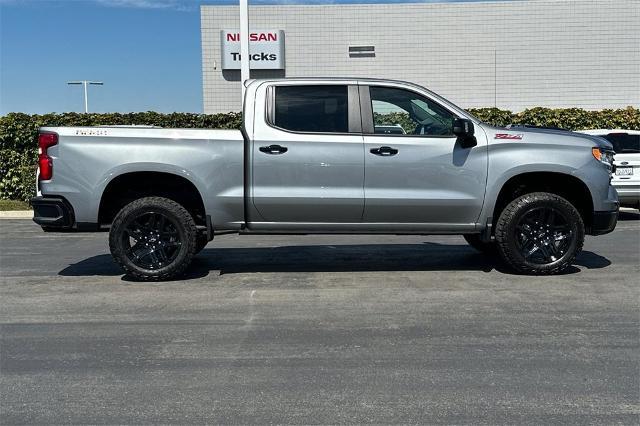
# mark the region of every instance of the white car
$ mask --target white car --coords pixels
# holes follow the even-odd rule
[[[640,131],[636,130],[606,129],[598,129],[581,131],[581,133],[600,136],[612,143],[615,151],[614,163],[616,167],[612,182],[618,193],[619,199],[622,206],[636,208],[640,209]]]

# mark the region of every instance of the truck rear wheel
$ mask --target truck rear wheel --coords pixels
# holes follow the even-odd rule
[[[112,224],[109,237],[110,250],[113,257],[128,275],[140,280],[166,280],[182,274],[191,262],[196,250],[197,227],[190,213],[179,204],[169,199],[160,197],[146,197],[134,201],[125,206],[116,216]]]
[[[500,255],[509,266],[519,273],[535,275],[546,275],[559,273],[570,265],[581,250],[584,242],[584,224],[579,213],[573,205],[565,199],[554,194],[542,192],[537,192],[524,195],[510,202],[501,213],[496,225],[495,237]]]

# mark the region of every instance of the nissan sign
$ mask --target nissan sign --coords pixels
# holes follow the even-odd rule
[[[249,63],[251,69],[284,69],[284,31],[280,30],[274,30],[270,31],[257,31],[249,33]],[[241,68],[240,41],[240,36],[238,31],[221,30],[221,34],[222,70],[238,70]]]

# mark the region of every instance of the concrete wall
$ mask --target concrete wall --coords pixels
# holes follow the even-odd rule
[[[524,1],[412,4],[338,5],[292,5],[250,6],[250,24],[252,29],[281,29],[285,31],[286,71],[252,71],[252,79],[279,76],[360,76],[406,80],[425,86],[465,108],[495,106],[516,111],[535,106],[558,107],[578,107],[593,109],[640,106],[640,0],[530,0]],[[239,71],[221,71],[220,66],[220,29],[239,29],[238,7],[233,6],[201,6],[204,113],[240,111]],[[348,48],[355,45],[375,45],[376,58],[349,58]]]

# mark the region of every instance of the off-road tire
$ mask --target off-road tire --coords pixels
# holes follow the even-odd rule
[[[135,279],[143,281],[161,281],[180,276],[188,268],[196,251],[197,238],[198,232],[192,216],[184,207],[172,200],[160,197],[145,197],[134,201],[124,206],[116,216],[112,224],[109,235],[109,244],[111,253],[114,259],[129,276]],[[131,220],[149,212],[158,213],[170,219],[175,226],[180,238],[180,245],[176,257],[169,263],[156,269],[147,269],[137,265],[127,256],[123,241],[125,230]]]
[[[522,196],[509,203],[501,213],[495,227],[495,237],[499,254],[508,266],[518,273],[532,275],[550,275],[559,273],[571,265],[582,249],[585,235],[584,223],[578,211],[569,201],[557,195],[544,192],[534,192]],[[527,261],[517,245],[516,227],[524,216],[536,209],[541,210],[541,208],[553,209],[567,219],[567,226],[571,233],[571,238],[566,249],[557,260],[542,264]]]
[[[498,252],[497,245],[495,241],[487,242],[481,240],[480,234],[465,234],[463,236],[466,242],[472,247],[478,251],[484,254],[491,255],[496,255]]]

